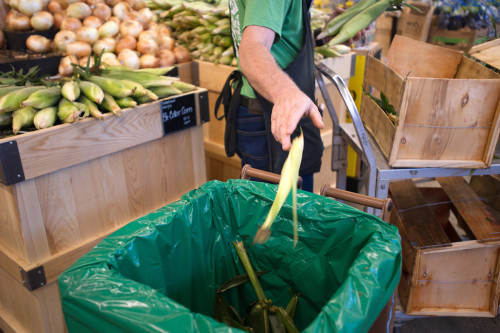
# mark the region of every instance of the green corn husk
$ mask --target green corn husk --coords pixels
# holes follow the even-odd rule
[[[104,70],[103,76],[110,78],[114,78],[122,80],[129,80],[141,84],[143,87],[148,88],[155,86],[170,86],[174,82],[178,80],[177,78],[157,75],[146,72],[142,72],[128,71],[124,70],[120,71]]]
[[[9,85],[7,86],[2,86],[0,89],[0,97],[5,95],[9,93],[23,88],[23,86],[19,86]]]
[[[61,91],[62,96],[69,100],[73,102],[79,98],[81,92],[78,81],[68,81],[63,84]]]
[[[196,90],[196,86],[185,82],[179,81],[175,81],[172,85],[172,87],[177,89],[184,93],[186,92],[190,92],[191,91]]]
[[[160,98],[165,98],[170,96],[182,94],[184,92],[174,87],[164,86],[162,87],[153,87],[152,86],[151,91],[155,94]]]
[[[80,81],[79,86],[80,89],[82,94],[84,95],[90,100],[98,104],[102,103],[102,102],[104,98],[104,91],[96,84],[92,82],[86,81]]]
[[[0,114],[0,127],[6,127],[11,125],[12,123],[12,113],[3,113],[5,114]]]
[[[58,110],[57,115],[60,121],[64,123],[70,123],[80,120],[81,116],[85,111],[84,105],[82,103],[72,102],[62,97],[58,105]]]
[[[31,106],[37,109],[43,109],[52,106],[56,105],[59,101],[61,97],[61,87],[57,86],[46,88],[32,93],[27,99],[20,103],[21,107]]]
[[[50,127],[54,125],[57,118],[57,112],[58,108],[54,106],[53,106],[42,109],[35,114],[33,122],[34,126],[38,129],[42,129]]]
[[[141,85],[138,83],[128,80],[122,80],[122,83],[129,88],[134,90],[134,92],[131,96],[135,98],[137,97],[141,97],[146,95],[153,100],[157,100],[158,96],[151,91],[145,88]]]
[[[33,126],[33,120],[36,113],[36,109],[30,106],[27,106],[14,111],[12,115],[13,116],[12,121],[12,125],[13,133],[16,134],[20,131],[21,128],[24,128]]]
[[[177,66],[170,66],[166,67],[148,68],[143,68],[134,70],[134,72],[143,73],[147,73],[155,75],[161,76],[165,75],[176,67]]]
[[[104,98],[101,104],[101,107],[105,110],[111,112],[117,116],[121,116],[121,108],[116,102],[116,101],[113,96],[107,93],[104,93]]]
[[[90,116],[91,116],[97,119],[101,120],[103,119],[103,115],[101,111],[99,109],[96,103],[95,103],[82,94],[78,99],[77,101],[80,103],[84,104],[89,112]]]
[[[128,96],[129,97],[115,98],[116,103],[120,106],[120,108],[124,109],[128,108],[132,108],[136,106],[138,104],[132,97]]]
[[[5,112],[12,111],[16,110],[20,108],[20,104],[25,100],[33,93],[37,91],[46,88],[43,86],[34,86],[30,87],[25,87],[21,89],[17,90],[11,92],[6,94],[0,98],[0,113]]]
[[[228,65],[226,66],[230,65],[233,58],[233,56],[231,55],[227,55],[229,56],[224,56],[218,59],[217,62],[218,63],[222,64],[223,65]]]
[[[134,90],[129,88],[121,82],[122,78],[115,78],[99,76],[91,76],[90,81],[96,84],[106,93],[114,97],[124,97],[131,96],[134,92]]]

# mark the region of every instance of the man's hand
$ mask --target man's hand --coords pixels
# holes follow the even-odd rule
[[[268,28],[257,26],[247,26],[243,33],[239,49],[240,65],[243,73],[254,89],[258,92],[265,98],[274,104],[271,120],[272,133],[276,140],[282,144],[283,150],[289,150],[291,146],[290,141],[290,136],[297,126],[301,118],[304,116],[310,117],[316,127],[323,128],[324,126],[321,116],[313,101],[306,96],[297,86],[289,76],[279,67],[271,53],[270,50],[275,38],[275,32]]]

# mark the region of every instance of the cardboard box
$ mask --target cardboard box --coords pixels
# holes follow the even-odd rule
[[[465,52],[468,52],[472,46],[483,43],[489,40],[489,29],[487,28],[477,30],[467,27],[456,30],[441,29],[437,24],[437,18],[435,15],[432,19],[431,27],[429,33],[428,42],[437,45],[457,50]]]

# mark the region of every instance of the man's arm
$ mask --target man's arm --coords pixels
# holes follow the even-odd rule
[[[323,128],[324,126],[321,115],[313,101],[301,91],[287,74],[279,67],[270,51],[272,45],[275,38],[275,32],[268,28],[257,26],[247,26],[243,32],[242,39],[239,48],[239,58],[241,70],[254,89],[255,89],[265,98],[274,104],[271,120],[272,132],[276,140],[282,144],[283,150],[289,150],[291,145],[290,136],[297,126],[300,119],[304,116],[310,117],[316,127]]]

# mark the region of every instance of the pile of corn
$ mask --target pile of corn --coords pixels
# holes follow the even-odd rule
[[[195,90],[196,86],[179,81],[176,77],[163,76],[170,68],[144,69],[133,70],[123,67],[108,67],[99,74],[91,74],[87,71],[83,71],[79,74],[71,77],[48,81],[42,81],[44,85],[29,85],[29,82],[22,85],[8,84],[0,86],[0,128],[11,127],[14,134],[18,134],[23,129],[27,131],[47,128],[58,124],[75,122],[90,117],[103,119],[103,113],[112,113],[119,117],[123,110],[145,103]]]
[[[230,26],[228,1],[220,0],[217,4],[212,4],[202,1],[197,1],[189,2],[177,0],[148,0],[147,3],[149,8],[159,13],[159,21],[170,27],[178,44],[187,48],[190,51],[192,58],[227,65],[237,66],[232,45]]]

